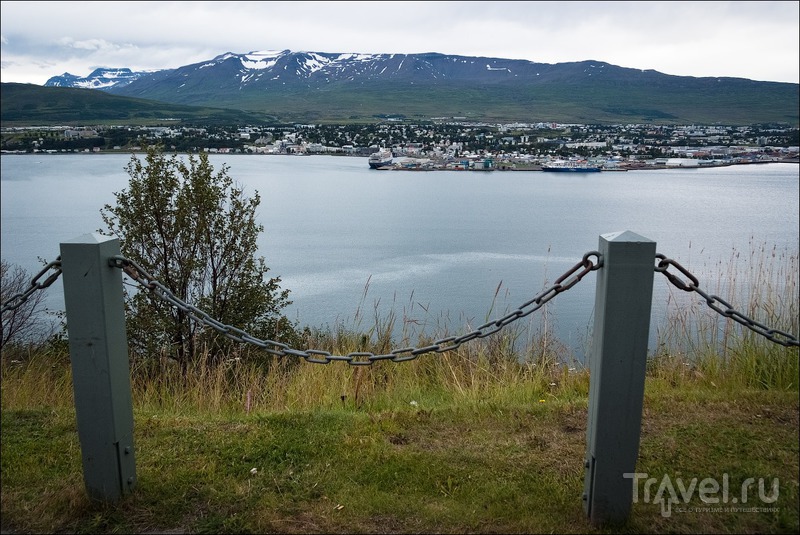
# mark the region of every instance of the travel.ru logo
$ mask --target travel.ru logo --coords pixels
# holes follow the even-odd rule
[[[624,473],[622,477],[631,479],[633,487],[633,503],[638,503],[640,498],[640,481],[643,481],[642,502],[647,503],[660,504],[662,516],[669,517],[673,510],[673,505],[689,504],[696,492],[700,500],[705,504],[739,504],[735,507],[724,506],[698,508],[676,507],[677,512],[697,511],[714,512],[758,512],[765,508],[753,507],[744,507],[753,496],[756,488],[760,502],[764,504],[771,504],[777,502],[779,495],[779,479],[773,478],[769,492],[764,478],[747,478],[742,482],[739,495],[731,495],[729,475],[724,472],[721,485],[717,479],[709,477],[700,480],[693,478],[686,484],[680,477],[673,481],[667,473],[660,479],[653,477],[648,478],[648,473]],[[734,487],[734,493],[738,487]]]

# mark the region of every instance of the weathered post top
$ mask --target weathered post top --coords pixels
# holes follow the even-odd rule
[[[95,232],[90,232],[77,237],[63,241],[62,244],[83,244],[88,245],[99,244],[111,241],[120,241],[115,237],[106,235]],[[116,247],[119,247],[118,243]]]

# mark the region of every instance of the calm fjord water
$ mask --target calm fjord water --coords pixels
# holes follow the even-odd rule
[[[384,318],[392,311],[417,331],[440,334],[442,325],[456,335],[512,310],[551,285],[556,278],[597,247],[600,234],[629,230],[657,242],[657,251],[677,260],[699,277],[702,288],[715,289],[720,264],[761,244],[792,252],[798,250],[798,166],[794,164],[744,165],[720,168],[609,172],[581,175],[534,172],[402,172],[369,170],[365,157],[211,155],[216,170],[227,163],[230,175],[250,193],[258,191],[262,198],[258,217],[265,230],[258,243],[273,276],[279,276],[294,302],[286,313],[302,325],[371,327],[376,312]],[[99,210],[127,185],[129,155],[2,155],[2,214],[2,258],[35,273],[42,267],[37,258],[55,259],[61,242],[103,228]],[[562,341],[574,347],[584,344],[591,326],[596,277],[591,273],[581,283],[547,304],[548,319]],[[653,332],[665,307],[669,289],[665,277],[655,279]],[[60,281],[46,291],[48,307],[64,308]],[[520,321],[541,323],[540,311]]]

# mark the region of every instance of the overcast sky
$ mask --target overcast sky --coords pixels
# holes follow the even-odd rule
[[[48,78],[67,72],[84,77],[97,67],[126,67],[136,70],[173,68],[208,60],[226,52],[242,53],[267,50],[284,50],[341,53],[436,53],[518,59],[547,63],[594,60],[629,68],[652,69],[671,75],[740,77],[756,80],[798,83],[800,76],[800,2],[571,2],[436,1],[370,2],[71,2],[1,1],[0,23],[2,36],[2,82],[45,83]]]

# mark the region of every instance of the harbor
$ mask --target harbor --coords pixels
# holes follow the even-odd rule
[[[737,165],[754,165],[766,163],[799,163],[798,157],[779,160],[728,159],[720,160],[705,160],[689,158],[663,158],[644,160],[617,160],[613,159],[573,160],[547,159],[532,161],[497,160],[493,158],[458,158],[450,157],[439,159],[406,157],[388,158],[384,151],[379,158],[374,154],[370,156],[369,165],[371,169],[382,171],[464,171],[487,172],[502,171],[584,173],[607,172],[625,172],[630,170],[691,169],[722,167]],[[381,161],[376,166],[375,161]]]

